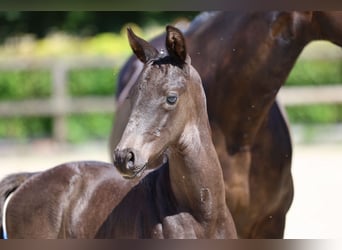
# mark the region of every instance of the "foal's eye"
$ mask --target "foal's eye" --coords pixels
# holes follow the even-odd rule
[[[169,105],[173,105],[177,102],[178,96],[175,94],[169,94],[166,99],[166,100]]]

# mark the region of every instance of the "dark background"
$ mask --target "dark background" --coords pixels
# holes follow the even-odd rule
[[[33,33],[37,38],[41,38],[45,36],[49,33],[56,30],[62,30],[68,33],[83,36],[91,36],[105,32],[119,32],[122,27],[125,23],[132,22],[136,23],[143,27],[147,25],[156,24],[164,25],[171,22],[179,17],[184,17],[190,20],[199,12],[186,12],[158,11],[154,12],[110,11],[70,11],[12,11],[8,12],[0,12],[0,42],[3,42],[6,37],[20,34]]]

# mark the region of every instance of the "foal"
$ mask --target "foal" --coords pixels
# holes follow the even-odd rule
[[[135,36],[133,32],[129,30],[129,42],[135,54],[144,64],[144,68],[129,96],[132,109],[127,126],[117,147],[114,152],[114,164],[125,178],[133,178],[141,174],[148,165],[164,153],[168,159],[168,166],[149,175],[142,181],[141,185],[146,185],[147,189],[137,191],[133,189],[113,212],[109,220],[111,225],[106,225],[99,231],[99,235],[107,236],[120,234],[123,229],[127,230],[125,237],[189,238],[227,238],[236,237],[234,224],[225,202],[224,182],[221,167],[213,144],[208,120],[205,95],[199,75],[190,64],[190,58],[187,54],[184,37],[178,29],[167,26],[166,46],[169,56],[161,54],[147,42]],[[144,199],[145,203],[137,205],[137,199]],[[129,217],[120,216],[128,211]],[[141,230],[142,235],[136,235]]]
[[[144,62],[144,67],[140,75],[138,82],[132,90],[129,97],[132,109],[127,126],[114,154],[115,169],[111,164],[96,162],[82,162],[68,163],[35,175],[18,188],[9,202],[6,219],[9,238],[141,238],[237,238],[236,229],[231,215],[226,205],[223,173],[212,141],[206,108],[206,100],[200,77],[190,63],[190,58],[187,54],[184,37],[178,29],[168,25],[166,39],[167,55],[160,53],[148,43],[135,35],[132,31],[128,30],[130,44],[137,57]],[[159,168],[148,174],[139,182],[138,176],[161,154],[169,159]],[[125,178],[118,174],[117,169]]]
[[[226,191],[227,205],[233,216],[239,236],[243,238],[283,238],[285,219],[293,198],[293,186],[291,172],[292,145],[287,123],[280,107],[275,101],[277,92],[284,83],[295,62],[305,45],[314,40],[321,39],[328,40],[342,46],[342,12],[328,12],[324,11],[300,12],[268,11],[270,12],[225,12],[203,13],[192,22],[184,34],[187,44],[192,44],[188,51],[194,66],[200,74],[206,95],[209,119],[212,130],[213,141],[223,169]],[[141,72],[142,64],[132,56],[120,71],[118,84],[116,113],[111,140],[111,152],[115,148],[127,123],[129,112],[129,106],[125,105],[127,92],[136,82],[137,72]],[[165,33],[150,42],[162,50]]]

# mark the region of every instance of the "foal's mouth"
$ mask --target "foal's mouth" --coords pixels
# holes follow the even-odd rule
[[[144,164],[142,167],[136,168],[131,172],[133,174],[127,175],[129,174],[125,174],[122,176],[126,179],[133,179],[139,177],[141,177],[143,175],[144,171],[147,167],[147,164]]]
[[[157,167],[153,167],[152,169],[158,168],[167,162],[167,158],[166,151],[161,151],[161,153],[157,154],[158,155],[151,160],[145,163],[142,167],[138,167],[132,168],[130,174],[125,174],[122,176],[126,179],[133,179],[137,177],[141,177],[146,169],[151,169],[150,163],[155,161],[160,157],[162,157],[162,162],[159,163]]]

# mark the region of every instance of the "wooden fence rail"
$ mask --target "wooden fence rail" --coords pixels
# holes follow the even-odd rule
[[[115,102],[114,95],[109,97],[95,97],[91,96],[85,97],[72,97],[67,93],[68,75],[69,71],[73,69],[90,68],[113,68],[118,66],[123,62],[116,59],[105,57],[93,57],[91,58],[71,58],[67,60],[20,60],[16,59],[0,61],[0,71],[8,70],[27,70],[46,69],[51,71],[52,83],[52,94],[49,98],[18,101],[0,101],[0,117],[37,116],[49,116],[53,117],[53,135],[55,140],[61,142],[65,140],[66,136],[66,116],[72,114],[97,113],[111,113],[115,111]],[[278,98],[280,102],[287,106],[294,105],[326,104],[338,103],[342,103],[342,83],[339,85],[330,85],[311,87],[283,87],[278,94]]]
[[[316,86],[298,86],[292,87],[286,86],[282,87],[277,96],[278,100],[283,104],[287,106],[300,105],[325,104],[342,104],[342,83],[339,84]]]
[[[93,112],[97,113],[104,112],[114,112],[115,108],[114,97],[93,97],[75,98],[68,95],[67,88],[69,71],[73,69],[96,68],[113,68],[123,62],[116,59],[108,57],[76,57],[78,58],[56,59],[23,59],[19,60],[16,58],[4,61],[0,61],[0,71],[9,71],[45,69],[51,71],[52,89],[52,95],[46,99],[39,99],[19,101],[0,101],[0,117],[27,116],[53,116],[53,136],[56,141],[61,142],[65,140],[67,132],[66,123],[66,116],[69,114],[79,114]]]

